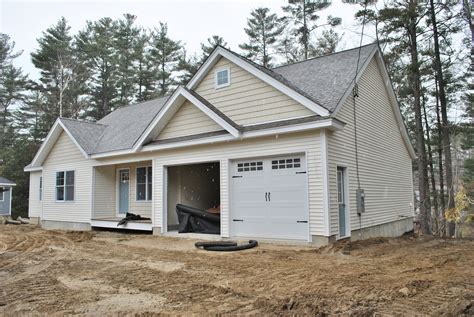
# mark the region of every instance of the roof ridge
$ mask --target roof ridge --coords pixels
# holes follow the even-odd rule
[[[88,121],[84,120],[73,119],[69,118],[59,117],[59,120],[65,120],[74,122],[83,123],[89,124],[102,126],[106,127],[107,125],[101,123]]]
[[[286,67],[310,61],[317,59],[335,55],[340,53],[344,53],[347,52],[361,48],[364,48],[372,45],[376,45],[378,43],[374,42],[369,44],[359,46],[344,50],[320,56],[318,56],[310,58],[304,60],[291,63],[274,67],[271,69],[269,69],[273,71],[275,69]]]

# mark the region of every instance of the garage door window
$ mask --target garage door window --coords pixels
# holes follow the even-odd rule
[[[286,159],[272,160],[272,169],[275,170],[280,169],[299,168],[301,167],[301,163],[300,158],[288,158],[290,159]]]
[[[237,171],[239,172],[243,172],[262,171],[263,169],[263,161],[256,161],[252,162],[248,162],[238,163],[237,167]]]

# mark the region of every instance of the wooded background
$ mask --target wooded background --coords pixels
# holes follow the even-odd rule
[[[0,161],[0,175],[17,182],[13,202],[14,215],[27,216],[29,177],[23,169],[31,160],[58,116],[91,121],[98,120],[117,108],[169,94],[179,85],[185,85],[217,44],[226,47],[225,39],[213,34],[201,44],[201,51],[190,54],[180,40],[170,38],[167,25],[160,22],[154,29],[146,29],[136,24],[136,15],[125,14],[119,19],[104,18],[94,21],[88,21],[78,33],[72,35],[67,20],[63,18],[43,32],[31,57],[33,64],[40,72],[39,80],[32,80],[19,68],[14,66],[13,61],[22,53],[8,34],[0,33]],[[408,131],[417,154],[414,164],[417,206],[421,228],[424,233],[434,233],[442,236],[455,234],[456,224],[472,221],[472,205],[474,188],[473,131],[473,85],[472,78],[474,29],[472,19],[472,3],[467,0],[458,3],[426,1],[402,0],[385,2],[380,10],[371,2],[354,4],[347,1],[348,9],[353,10],[363,32],[365,26],[375,27],[376,36],[385,58]],[[330,16],[323,20],[319,15],[331,3],[302,0],[293,0],[281,9],[285,15],[279,16],[266,8],[258,8],[251,11],[244,31],[249,40],[239,45],[239,53],[268,68],[291,63],[335,52],[339,49],[341,37],[334,28],[342,22],[340,18]]]

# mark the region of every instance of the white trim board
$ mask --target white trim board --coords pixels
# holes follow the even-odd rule
[[[380,50],[377,46],[370,54],[366,61],[357,74],[355,82],[358,82],[360,78],[364,73],[370,63],[375,56],[376,63],[380,71],[391,102],[392,109],[399,127],[400,134],[401,134],[408,152],[410,156],[413,160],[416,159],[416,155],[412,145],[410,141],[406,127],[399,108],[398,101],[389,76],[387,69]],[[351,95],[354,85],[354,81],[353,81],[339,102],[331,117],[335,117],[347,100]]]
[[[187,100],[207,115],[225,130],[227,130],[233,137],[237,137],[241,134],[237,129],[211,110],[183,87],[178,87],[167,101],[163,108],[148,127],[139,139],[133,149],[133,153],[139,151],[147,139],[158,136],[161,131],[171,119],[178,110],[181,105]]]
[[[64,124],[62,123],[59,117],[55,122],[32,161],[29,167],[25,167],[23,171],[35,171],[39,169],[51,150],[63,131],[66,133],[71,140],[78,148],[86,160],[89,156],[74,138]]]
[[[224,135],[175,142],[151,145],[147,145],[142,148],[142,152],[156,151],[168,149],[185,147],[205,144],[222,142],[267,136],[271,135],[280,134],[324,128],[337,131],[343,129],[344,124],[337,120],[331,118],[328,119],[295,125],[279,127],[275,128],[253,131],[244,132],[241,134],[241,138],[236,138],[231,135]]]
[[[216,63],[220,57],[226,58],[227,59],[253,75],[286,95],[315,113],[322,116],[326,116],[330,115],[330,111],[287,86],[243,59],[235,55],[219,45],[211,54],[186,86],[190,90],[194,89]]]

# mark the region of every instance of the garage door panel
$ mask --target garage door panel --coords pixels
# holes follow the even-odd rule
[[[291,156],[263,159],[256,159],[252,161],[261,162],[259,171],[245,171],[246,166],[252,166],[244,161],[234,162],[232,174],[231,195],[231,218],[240,220],[232,223],[232,232],[233,236],[284,239],[290,239],[307,240],[309,236],[306,168],[304,156],[292,155]]]

